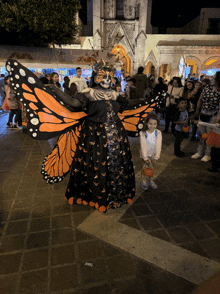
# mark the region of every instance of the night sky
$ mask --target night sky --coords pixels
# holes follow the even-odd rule
[[[185,25],[192,20],[198,16],[199,16],[201,8],[216,7],[220,8],[220,1],[212,0],[205,0],[207,1],[202,0],[198,1],[199,0],[167,0],[169,1],[163,0],[152,0],[153,3],[152,8],[152,15],[151,22],[153,26],[166,28],[167,27],[180,27]],[[82,21],[86,24],[86,13],[87,15],[86,6],[87,0],[80,0],[82,8],[80,12],[80,17]]]

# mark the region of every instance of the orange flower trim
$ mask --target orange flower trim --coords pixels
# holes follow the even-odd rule
[[[64,198],[67,202],[68,200],[66,196],[65,195]]]
[[[68,201],[69,204],[72,205],[73,205],[73,197],[71,197]]]
[[[202,135],[202,137],[205,141],[206,140],[209,138],[209,134],[205,133]]]
[[[93,207],[95,206],[95,203],[92,201],[90,201],[89,204],[92,208]]]
[[[88,201],[87,203],[84,199],[82,203],[84,204],[82,205],[88,205]]]
[[[95,207],[98,211],[99,207],[98,202],[97,204],[96,202]]]
[[[77,199],[77,204],[82,204],[82,199],[80,198]]]
[[[128,198],[127,201],[129,204],[132,204],[135,198],[134,196],[132,199]]]
[[[104,212],[106,210],[105,206],[101,206],[99,209],[100,212]]]

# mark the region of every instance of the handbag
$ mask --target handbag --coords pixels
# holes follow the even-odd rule
[[[6,111],[10,111],[10,109],[7,103],[7,98],[5,98],[2,108]]]

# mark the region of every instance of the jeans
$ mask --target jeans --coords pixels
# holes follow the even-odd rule
[[[199,143],[198,145],[197,152],[201,157],[205,155],[208,156],[210,156],[211,152],[211,146],[207,144],[206,145],[206,140],[203,139],[202,136],[204,133],[208,133],[208,135],[211,131],[210,127],[202,126],[199,125],[198,130]],[[209,121],[206,122],[210,123],[215,123],[216,117],[217,116],[212,116]]]
[[[176,105],[170,105],[170,106],[166,108],[165,119],[165,131],[168,131],[169,129],[170,122],[172,122],[171,126],[171,130],[173,134],[175,131],[175,125],[173,121],[173,118],[177,109],[176,110]]]
[[[17,123],[19,120],[20,110],[18,109],[11,109],[9,115],[9,123],[12,123],[12,121],[15,114],[14,123],[14,124],[18,124]]]
[[[175,136],[174,149],[174,153],[176,153],[180,152],[181,146],[181,144],[183,140],[186,136],[186,134],[182,131],[178,131],[176,129],[174,134]]]

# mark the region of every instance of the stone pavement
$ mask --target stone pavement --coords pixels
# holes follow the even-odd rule
[[[0,282],[0,293],[29,294],[69,293],[78,294],[179,294],[192,293],[200,282],[211,276],[220,269],[220,199],[219,186],[220,174],[210,174],[205,170],[211,164],[190,159],[190,155],[196,151],[197,142],[184,141],[184,151],[188,154],[183,158],[173,157],[173,138],[171,134],[164,134],[162,156],[155,169],[155,182],[160,186],[158,190],[141,191],[139,183],[141,162],[138,155],[139,144],[138,139],[130,138],[137,182],[138,198],[132,205],[126,205],[121,209],[113,210],[104,215],[88,206],[68,206],[63,197],[69,177],[57,185],[48,185],[43,179],[40,170],[43,159],[50,151],[55,143],[53,139],[47,142],[31,139],[20,130],[6,129],[7,115],[0,115],[1,210],[1,242],[0,253],[1,263]],[[192,272],[197,264],[207,270]],[[180,263],[185,265],[177,270],[180,256],[184,256]],[[192,263],[188,263],[189,258],[193,258]],[[175,254],[169,256],[171,249]]]

